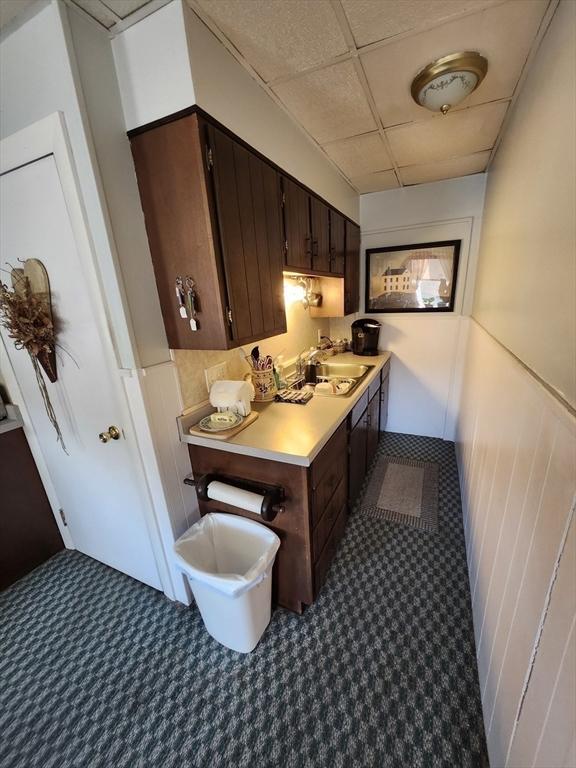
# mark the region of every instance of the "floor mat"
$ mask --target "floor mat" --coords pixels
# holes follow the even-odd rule
[[[437,527],[438,487],[438,465],[434,462],[428,462],[382,454],[376,460],[359,510],[362,514],[411,526],[422,530],[435,531]]]
[[[439,464],[438,531],[431,533],[353,513],[319,599],[300,617],[278,609],[254,653],[239,655],[222,647],[205,632],[198,612],[170,602],[161,594],[75,551],[59,554],[0,595],[0,765],[4,768],[259,768],[277,766],[289,768],[478,768],[487,764],[476,664],[458,480],[453,444],[434,439],[385,434],[378,452]]]

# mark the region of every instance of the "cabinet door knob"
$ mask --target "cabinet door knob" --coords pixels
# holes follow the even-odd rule
[[[120,430],[116,426],[112,425],[107,429],[109,430],[99,433],[99,440],[103,443],[107,443],[110,439],[114,440],[118,440],[120,437]]]

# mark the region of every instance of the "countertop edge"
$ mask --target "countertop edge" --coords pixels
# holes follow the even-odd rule
[[[291,454],[222,441],[186,434],[183,422],[188,422],[193,414],[194,424],[202,415],[203,410],[209,413],[212,409],[208,401],[199,404],[198,408],[184,416],[178,417],[178,429],[181,442],[222,451],[250,456],[261,459],[270,460],[293,465],[307,467],[311,465],[313,461],[356,405],[391,357],[391,353],[384,351],[375,359],[366,359],[366,365],[373,365],[374,369],[366,376],[352,396],[346,399],[347,406],[344,412],[340,414],[315,445],[308,455]],[[256,421],[250,428],[258,426]]]
[[[23,428],[24,424],[18,406],[10,404],[6,404],[7,418],[0,421],[0,434],[3,434],[18,428]]]

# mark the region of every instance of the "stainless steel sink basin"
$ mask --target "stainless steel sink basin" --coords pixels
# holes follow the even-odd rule
[[[360,379],[364,378],[373,367],[367,365],[351,363],[323,363],[317,366],[316,372],[317,377],[332,378]]]
[[[337,379],[346,382],[353,382],[348,390],[344,392],[326,393],[315,392],[315,396],[332,397],[349,397],[354,391],[365,376],[371,371],[374,366],[368,365],[349,363],[323,363],[316,366],[316,370],[317,382],[323,382]],[[288,388],[292,390],[298,390],[305,386],[304,378],[298,377],[295,373],[288,378]]]

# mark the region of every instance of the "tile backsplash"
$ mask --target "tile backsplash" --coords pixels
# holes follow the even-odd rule
[[[227,364],[227,377],[231,379],[240,379],[250,370],[243,356],[249,353],[254,344],[250,344],[243,348],[228,350],[173,350],[172,355],[177,367],[182,395],[184,411],[207,400],[208,396],[204,373],[205,369],[222,362]],[[330,323],[328,319],[312,319],[309,312],[298,302],[286,306],[287,333],[257,342],[262,354],[269,354],[273,357],[282,354],[285,361],[291,360],[306,348],[317,344],[319,331],[322,335],[329,335]]]

